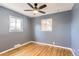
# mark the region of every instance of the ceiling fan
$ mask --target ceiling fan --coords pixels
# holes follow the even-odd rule
[[[39,7],[37,7],[38,5],[38,3],[34,3],[34,7],[32,4],[28,3],[27,4],[33,9],[31,10],[32,9],[24,10],[25,11],[33,11],[34,16],[35,15],[38,13],[40,13],[45,14],[46,12],[40,10],[46,7],[48,6],[45,4],[44,4]]]

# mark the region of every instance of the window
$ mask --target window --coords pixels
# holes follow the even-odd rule
[[[9,32],[22,32],[23,30],[22,23],[22,19],[12,16],[10,16],[10,21]]]
[[[52,31],[52,18],[48,19],[45,19],[41,20],[41,31]]]

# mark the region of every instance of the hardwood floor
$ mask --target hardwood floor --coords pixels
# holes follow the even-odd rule
[[[28,43],[30,44],[27,44],[23,46],[12,50],[2,54],[0,54],[0,56],[72,56],[73,54],[71,50],[59,47],[46,45],[33,43]]]

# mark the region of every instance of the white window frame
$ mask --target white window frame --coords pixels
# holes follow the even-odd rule
[[[11,15],[9,16],[9,32],[23,32],[23,19],[15,16],[13,16]],[[12,21],[11,18],[15,19]],[[18,22],[18,21],[20,21]],[[13,28],[12,27],[13,26]],[[13,24],[12,23],[13,23]],[[12,24],[12,25],[11,25]]]
[[[52,18],[47,18],[49,19],[42,19],[41,22],[41,31],[52,31]],[[43,23],[44,23],[44,24],[43,25]]]

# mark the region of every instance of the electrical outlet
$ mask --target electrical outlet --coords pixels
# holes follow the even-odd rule
[[[13,46],[16,47],[14,48],[21,46],[21,44],[17,44]]]
[[[53,45],[55,45],[55,41],[54,40]]]

